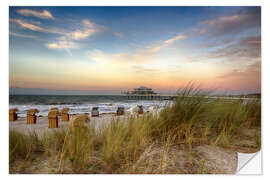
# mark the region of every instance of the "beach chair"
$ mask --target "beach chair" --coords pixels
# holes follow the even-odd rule
[[[91,112],[91,116],[94,117],[98,117],[99,115],[99,109],[98,111],[99,108],[97,107],[93,107]]]
[[[48,115],[49,127],[50,128],[58,128],[58,116],[59,112],[55,110],[51,110],[53,111],[49,111]]]
[[[27,124],[36,124],[36,122],[37,118],[36,113],[39,113],[39,110],[37,109],[31,109],[27,111]]]
[[[58,111],[58,108],[57,107],[53,107],[49,110],[52,111]]]
[[[90,117],[89,119],[88,115],[82,114],[78,115],[72,115],[69,122],[69,127],[71,132],[75,132],[83,128],[90,122]]]
[[[12,122],[17,120],[17,113],[18,109],[16,108],[12,108],[14,109],[10,109],[9,112],[9,121],[11,121]]]
[[[124,107],[121,106],[117,108],[116,115],[119,116],[120,115],[124,115]]]
[[[57,107],[53,107],[49,110],[52,111],[57,111],[58,116],[62,115],[60,113],[60,112]]]
[[[61,111],[61,113],[62,121],[66,122],[69,121],[69,113],[68,115],[69,108],[63,108]]]

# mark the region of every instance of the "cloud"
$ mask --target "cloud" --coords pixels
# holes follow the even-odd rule
[[[30,30],[35,31],[47,33],[60,34],[66,34],[66,31],[60,29],[52,28],[43,27],[39,25],[35,25],[37,24],[41,24],[39,23],[31,23],[24,20],[18,19],[12,19],[9,21],[14,22],[20,26],[21,28]]]
[[[71,55],[69,49],[79,48],[80,46],[75,42],[73,41],[77,41],[85,39],[91,36],[95,33],[99,31],[99,29],[96,24],[86,19],[82,20],[80,23],[79,28],[73,31],[68,32],[68,31],[60,29],[43,27],[42,26],[19,19],[11,19],[11,22],[14,22],[20,26],[21,28],[39,32],[56,34],[60,34],[61,36],[57,38],[57,41],[55,42],[45,44],[46,47],[50,49],[65,50]]]
[[[251,37],[242,38],[238,41],[225,47],[219,48],[218,50],[214,51],[208,53],[207,58],[224,58],[228,60],[252,60],[256,59],[261,58],[261,36],[249,36]]]
[[[13,22],[14,22],[21,26],[22,28],[27,29],[34,31],[45,32],[46,30],[36,25],[32,24],[29,23],[19,19],[14,19]]]
[[[143,66],[133,65],[135,66],[131,66],[131,69],[135,71],[135,73],[141,73],[139,74],[144,73],[149,73],[154,74],[152,73],[157,73],[160,71],[157,69],[149,68],[141,67]]]
[[[143,47],[133,54],[132,55],[124,53],[117,53],[111,54],[105,53],[97,49],[89,51],[86,53],[88,57],[92,60],[96,62],[103,63],[111,64],[112,63],[116,63],[120,64],[129,65],[139,64],[143,62],[150,61],[153,59],[150,56],[160,51],[161,49],[166,47],[170,45],[179,40],[186,38],[186,37],[182,35],[178,35],[159,43],[145,47]]]
[[[178,40],[184,39],[186,37],[182,35],[178,35],[174,37],[165,41],[164,42],[165,45],[169,45],[173,43]]]
[[[92,35],[96,32],[98,31],[98,29],[96,25],[92,22],[86,19],[83,19],[81,25],[82,23],[82,29],[75,30],[74,32],[71,32],[67,34],[67,38],[70,38],[75,40],[79,40],[87,38]]]
[[[161,43],[155,44],[150,46],[146,48],[141,51],[144,54],[151,55],[156,53],[160,51],[161,49],[166,47],[174,43],[179,40],[186,38],[186,37],[180,34],[178,35],[177,35],[171,38],[166,40]]]
[[[65,50],[68,54],[72,56],[72,54],[70,50],[69,49],[79,48],[80,46],[75,42],[74,41],[82,40],[87,38],[91,36],[95,33],[98,32],[98,29],[96,25],[92,22],[86,19],[85,19],[81,21],[81,28],[71,32],[64,33],[63,36],[59,37],[57,42],[46,44],[46,48],[47,47],[50,49]]]
[[[201,22],[202,25],[207,25],[208,30],[207,30],[209,35],[215,35],[213,36],[219,35],[223,35],[236,33],[240,33],[247,30],[247,29],[256,28],[260,28],[261,26],[261,13],[260,8],[256,7],[258,8],[246,8],[243,10],[238,11],[236,14],[229,16],[225,16]]]
[[[66,49],[72,49],[81,47],[77,44],[73,42],[69,41],[60,41],[53,43],[49,43],[45,44],[47,48],[52,49],[59,49],[57,50]]]
[[[261,62],[259,61],[254,62],[256,63],[251,64],[248,66],[246,67],[248,68],[243,68],[235,69],[230,72],[220,76],[217,77],[220,78],[225,78],[223,79],[232,78],[243,78],[247,79],[248,77],[253,78],[255,77],[256,78],[260,77],[261,71]]]
[[[42,41],[43,41],[43,40],[35,36],[22,34],[11,32],[9,32],[10,37],[11,36],[14,36],[24,38],[28,38],[37,40]]]
[[[87,51],[86,55],[92,60],[99,63],[103,63],[114,65],[112,64],[119,65],[125,65],[138,64],[145,61],[149,60],[148,58],[142,55],[138,54],[131,55],[123,53],[104,53],[104,52],[97,49],[95,49],[93,50]]]
[[[229,62],[239,63],[243,63],[245,61],[255,61],[259,59],[261,59],[261,36],[260,35],[256,36],[249,36],[241,38],[237,40],[234,40],[222,41],[218,43],[214,43],[215,46],[210,46],[210,48],[208,42],[206,42],[201,49],[205,48],[203,53],[202,54],[201,52],[199,56],[190,56],[185,59],[188,62],[200,62],[208,60],[223,60]]]
[[[81,29],[77,29],[74,31],[69,32],[66,30],[48,27],[43,27],[39,25],[36,25],[33,23],[28,22],[24,20],[18,19],[11,19],[11,22],[15,22],[17,24],[22,28],[27,29],[34,31],[42,32],[47,33],[59,34],[64,35],[58,38],[61,40],[81,40],[89,37],[95,33],[96,32],[98,32],[98,29],[96,25],[90,21],[86,19],[81,21],[80,26],[78,27],[82,27]]]
[[[260,92],[261,90],[261,61],[257,61],[245,67],[240,67],[236,69],[234,69],[222,75],[217,77],[217,80],[221,86],[226,87],[231,87],[231,89],[232,89],[244,92],[248,90],[247,89],[251,92]]]
[[[19,9],[21,10],[17,10],[17,14],[18,13],[25,16],[32,16],[44,19],[54,19],[54,18],[50,12],[46,10],[44,10],[40,12],[41,11],[36,11],[29,9]]]

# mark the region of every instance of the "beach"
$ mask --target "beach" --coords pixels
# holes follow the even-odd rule
[[[244,103],[241,99],[235,100],[219,99],[206,101],[204,97],[197,96],[193,97],[185,94],[176,99],[170,106],[166,106],[165,101],[154,102],[150,101],[130,101],[122,100],[112,101],[108,99],[99,99],[95,97],[94,101],[89,97],[64,97],[65,101],[69,98],[74,100],[65,105],[60,100],[59,104],[44,102],[35,104],[32,99],[41,100],[38,96],[30,98],[22,105],[18,100],[9,105],[19,107],[18,120],[9,123],[10,149],[10,173],[51,173],[68,174],[72,173],[99,174],[199,174],[234,174],[237,169],[238,158],[236,153],[254,153],[260,150],[261,143],[260,124],[260,100],[251,100]],[[90,117],[90,122],[78,131],[70,131],[68,122],[63,122],[60,115],[58,118],[58,128],[49,128],[48,115],[43,115],[53,107],[57,107],[60,111],[65,107],[74,106],[69,113],[71,117],[76,114],[86,114],[89,118],[89,110],[94,105],[101,109],[98,117]],[[37,116],[36,124],[27,124],[24,111],[29,108],[36,108],[45,107]],[[144,114],[135,113],[129,108],[143,103]],[[125,108],[124,115],[116,116],[115,110],[121,103]],[[155,112],[149,107],[159,103],[160,111]],[[55,101],[60,97],[49,97]],[[78,101],[82,98],[87,101]],[[121,121],[112,121],[119,118]]]
[[[61,120],[61,116],[58,116],[58,128],[48,128],[48,118],[47,116],[43,116],[41,117],[37,117],[37,121],[36,124],[27,124],[26,121],[26,117],[19,117],[17,121],[11,122],[9,124],[9,130],[14,130],[26,134],[35,132],[38,136],[42,136],[45,133],[54,132],[52,131],[58,130],[62,128],[68,128],[69,126],[69,122],[65,122]],[[126,118],[130,115],[128,113],[124,115],[118,116],[112,113],[106,113],[102,114],[98,117],[90,117],[90,125],[95,125],[95,129],[98,130],[108,125],[112,120],[117,118],[122,119]]]

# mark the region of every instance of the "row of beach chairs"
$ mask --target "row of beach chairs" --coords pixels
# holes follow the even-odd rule
[[[57,107],[56,109],[55,106],[53,109],[52,107],[48,113],[49,128],[58,128],[58,116],[61,116],[62,121],[64,122],[68,122],[70,119],[69,108],[63,108],[60,113]],[[37,109],[31,109],[27,111],[26,123],[29,124],[36,124],[37,120],[37,115],[35,114],[39,113],[39,110]],[[17,113],[18,109],[16,108],[14,108],[9,110],[9,121],[11,121],[12,122],[17,120],[18,118]],[[92,107],[94,108],[90,109],[91,115],[93,117],[99,116],[99,114],[98,107]],[[116,114],[117,116],[125,114],[124,113],[124,107],[118,107]]]
[[[85,127],[85,123],[88,123],[90,120],[88,116],[84,114],[81,114],[72,116],[71,121],[68,113],[69,109],[70,108],[65,108],[61,110],[61,112],[58,111],[58,108],[51,108],[48,114],[49,128],[58,128],[58,117],[59,115],[62,116],[62,121],[70,122],[69,123],[69,127],[72,132],[73,132],[77,129],[83,127]],[[38,109],[31,109],[27,111],[27,124],[36,124],[37,120],[37,115],[35,114],[39,112]],[[17,119],[17,113],[18,109],[14,108],[15,109],[10,109],[9,114],[9,121],[16,121]]]
[[[58,116],[60,116],[62,117],[62,121],[69,121],[69,116],[68,111],[69,113],[69,108],[63,108],[60,113],[58,110],[58,108],[51,108],[48,114],[49,128],[57,128],[58,126]],[[39,110],[37,109],[31,109],[27,111],[26,123],[29,124],[36,124],[37,120],[37,115],[35,114],[39,113]],[[9,121],[11,121],[12,122],[17,120],[18,118],[17,113],[18,109],[16,108],[14,108],[9,110]]]

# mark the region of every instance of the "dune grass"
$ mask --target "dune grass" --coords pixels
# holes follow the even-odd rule
[[[126,120],[115,119],[106,127],[102,130],[98,131],[90,125],[71,133],[68,129],[62,129],[38,138],[36,134],[25,135],[14,131],[10,131],[9,144],[9,150],[10,166],[18,159],[26,161],[34,158],[36,154],[46,157],[55,159],[54,163],[56,164],[55,173],[161,173],[193,173],[184,168],[186,167],[180,164],[178,152],[179,148],[187,148],[190,152],[192,160],[192,148],[199,145],[206,144],[214,146],[220,146],[224,148],[233,148],[238,147],[233,143],[236,138],[239,142],[243,139],[242,130],[255,129],[256,134],[248,138],[256,141],[256,147],[253,147],[252,152],[260,149],[261,139],[260,135],[261,117],[261,106],[260,99],[254,100],[245,100],[241,99],[235,100],[213,99],[207,99],[208,93],[203,92],[198,88],[191,85],[179,92],[179,96],[173,103],[162,110],[158,116],[148,114],[138,117],[131,116]],[[203,159],[198,161],[196,166],[199,173],[208,172],[204,165],[206,160]]]

